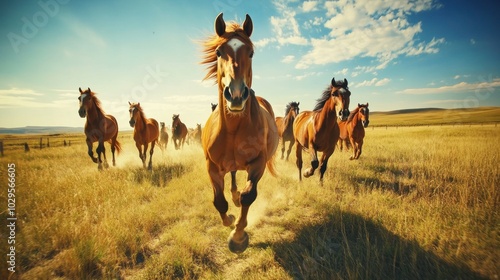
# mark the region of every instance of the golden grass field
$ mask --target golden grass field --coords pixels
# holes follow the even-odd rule
[[[7,163],[16,163],[16,208],[18,217],[16,239],[16,272],[13,278],[26,279],[484,279],[499,279],[500,241],[500,169],[500,126],[484,125],[398,127],[367,127],[363,153],[358,161],[348,161],[351,153],[336,151],[330,159],[323,186],[319,185],[319,174],[299,182],[293,151],[288,162],[276,158],[279,176],[275,178],[266,173],[259,184],[259,194],[249,213],[250,247],[239,256],[227,250],[226,240],[231,229],[222,226],[218,213],[212,205],[212,193],[201,147],[191,144],[181,151],[174,150],[171,142],[163,153],[158,148],[153,156],[153,172],[143,169],[130,132],[119,134],[124,150],[117,158],[117,165],[100,173],[87,155],[83,134],[51,136],[51,148],[33,149],[26,154],[22,148],[8,150],[0,160],[2,184],[0,203],[7,204]],[[4,136],[3,140],[22,143],[33,136]],[[6,237],[0,240],[0,254],[5,258],[8,248]],[[244,186],[246,172],[238,172],[238,185]],[[226,175],[226,198],[230,201],[229,180]],[[229,212],[238,215],[238,209],[230,202]],[[70,138],[73,144],[65,147],[59,143]],[[2,260],[2,280],[8,277]],[[5,210],[0,215],[2,222],[8,218]],[[1,233],[3,237],[9,235],[3,226]],[[311,158],[304,154],[305,167]]]

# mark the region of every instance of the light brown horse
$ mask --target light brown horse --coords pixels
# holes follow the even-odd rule
[[[249,241],[248,235],[245,231],[247,224],[247,215],[250,207],[257,197],[257,185],[267,166],[270,173],[275,175],[274,156],[279,140],[272,107],[265,99],[256,96],[251,88],[252,82],[252,57],[254,53],[253,45],[250,39],[253,29],[253,22],[248,14],[242,26],[234,22],[225,24],[222,13],[217,16],[215,23],[215,34],[203,42],[205,56],[202,63],[208,65],[208,72],[204,79],[215,79],[218,86],[218,107],[210,114],[202,133],[202,143],[207,163],[207,167],[214,194],[214,205],[220,214],[224,226],[231,226],[236,222],[234,230],[230,234],[228,242],[229,248],[233,253],[241,253],[247,248]],[[240,216],[235,220],[234,215],[227,215],[228,205],[224,195],[224,175],[231,171],[232,181],[231,187],[232,199],[235,205],[241,208]],[[239,193],[234,179],[237,170],[246,170],[248,175],[245,188]]]
[[[130,119],[129,123],[134,129],[133,137],[137,148],[139,152],[139,156],[143,163],[143,167],[146,168],[146,155],[148,148],[150,142],[151,144],[150,155],[150,159],[148,165],[148,169],[152,171],[152,158],[154,151],[155,144],[158,142],[159,136],[159,127],[158,123],[155,119],[146,117],[139,103],[129,103],[129,107]]]
[[[160,122],[160,127],[161,125],[160,132],[160,139],[159,137],[158,145],[162,151],[166,149],[168,143],[169,137],[168,133],[167,128],[164,122]]]
[[[282,143],[282,147],[281,152],[282,152],[281,159],[284,159],[285,146],[285,142],[290,141],[289,146],[287,152],[286,160],[288,160],[290,154],[293,146],[295,142],[295,139],[293,135],[293,123],[296,117],[299,113],[299,106],[300,102],[291,102],[286,106],[285,113],[285,117],[276,117],[275,121],[277,126],[280,139]]]
[[[339,122],[340,134],[339,141],[340,147],[342,150],[343,142],[349,141],[350,144],[353,149],[353,154],[350,158],[351,160],[358,159],[362,152],[363,141],[365,134],[365,129],[369,123],[369,114],[368,103],[366,104],[358,104],[358,107],[351,112],[347,120],[343,122]]]
[[[188,130],[185,124],[181,122],[180,117],[179,119],[179,114],[173,114],[172,121],[173,119],[172,126],[172,138],[176,150],[183,148],[184,144],[185,141],[188,134]]]
[[[99,100],[89,88],[83,92],[79,87],[80,94],[79,98],[79,108],[78,112],[81,118],[86,118],[86,121],[84,130],[86,137],[86,141],[88,148],[88,155],[90,156],[94,163],[98,163],[98,168],[100,171],[103,167],[103,162],[101,158],[102,153],[104,157],[104,167],[108,168],[105,151],[104,142],[107,141],[111,144],[112,158],[113,166],[116,166],[115,157],[115,149],[118,154],[121,150],[121,144],[117,141],[118,131],[118,124],[115,118],[111,115],[106,114],[102,108]],[[99,142],[96,151],[99,157],[95,158],[93,155],[93,142]]]
[[[302,111],[296,118],[293,125],[293,133],[297,143],[296,148],[296,164],[299,170],[299,179],[302,180],[302,150],[305,149],[309,152],[312,158],[311,163],[311,168],[306,169],[304,173],[304,177],[310,177],[319,166],[320,168],[320,180],[322,183],[324,173],[326,170],[329,157],[333,154],[340,132],[337,122],[337,117],[343,120],[347,119],[349,112],[348,108],[351,94],[348,88],[348,83],[346,79],[343,81],[337,81],[333,78],[330,85],[323,93],[316,105],[313,111]],[[322,156],[320,161],[318,161],[317,152],[322,152]]]

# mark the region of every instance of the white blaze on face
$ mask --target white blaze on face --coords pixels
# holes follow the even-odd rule
[[[233,49],[235,56],[235,61],[236,59],[236,55],[237,51],[240,47],[244,45],[244,43],[240,40],[236,38],[233,38],[226,43]]]
[[[81,107],[84,100],[87,96],[87,94],[82,94],[80,100],[80,105],[79,103],[80,107]]]

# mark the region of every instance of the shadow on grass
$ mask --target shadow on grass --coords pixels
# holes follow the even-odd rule
[[[141,183],[145,181],[150,182],[153,186],[160,187],[165,187],[171,179],[180,177],[191,170],[191,167],[181,164],[174,164],[170,165],[160,164],[153,166],[153,170],[149,170],[142,168],[135,168],[131,170],[129,176],[134,182]]]
[[[416,241],[404,239],[392,233],[381,226],[358,215],[338,210],[328,216],[325,221],[294,230],[298,233],[293,241],[280,241],[271,244],[263,243],[254,245],[261,248],[270,247],[274,249],[276,261],[295,279],[485,279],[458,261],[451,263],[430,252],[423,249]]]

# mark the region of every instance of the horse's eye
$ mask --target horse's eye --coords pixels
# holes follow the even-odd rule
[[[216,52],[217,57],[220,57],[221,55],[221,53],[219,49],[217,49]]]
[[[255,51],[252,51],[249,56],[251,58],[253,58],[254,52]]]

